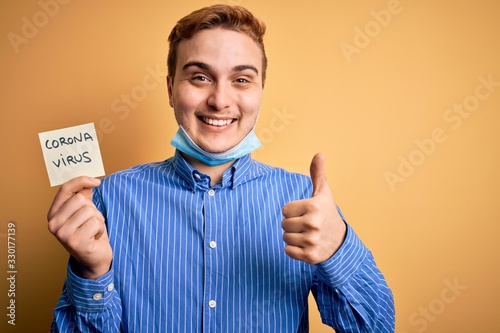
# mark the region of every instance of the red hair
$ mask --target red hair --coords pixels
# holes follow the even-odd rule
[[[240,6],[233,6],[219,4],[202,8],[191,13],[178,21],[168,37],[169,45],[169,50],[167,62],[168,68],[168,75],[173,79],[175,75],[178,45],[183,40],[189,39],[201,30],[206,29],[221,28],[244,33],[257,43],[262,52],[262,80],[264,85],[266,75],[267,61],[264,47],[263,38],[266,28],[264,23],[258,19],[249,11],[245,8]]]

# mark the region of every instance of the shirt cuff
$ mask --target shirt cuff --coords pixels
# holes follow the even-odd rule
[[[347,282],[356,272],[362,264],[369,252],[369,251],[355,233],[353,229],[346,223],[347,230],[345,239],[342,245],[332,257],[325,261],[316,265],[317,269],[316,273],[319,279],[334,288]]]
[[[74,306],[77,311],[86,312],[101,312],[105,307],[113,298],[113,294],[115,293],[113,271],[112,267],[107,273],[95,280],[85,279],[78,276],[71,270],[71,265],[68,265],[67,273],[67,277],[65,282],[65,286],[70,303]]]

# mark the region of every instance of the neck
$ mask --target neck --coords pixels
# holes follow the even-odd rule
[[[191,156],[182,152],[180,153],[186,161],[193,167],[199,171],[209,176],[211,180],[211,186],[213,186],[220,182],[221,182],[223,173],[234,164],[235,161],[231,161],[220,165],[214,166],[210,166]]]

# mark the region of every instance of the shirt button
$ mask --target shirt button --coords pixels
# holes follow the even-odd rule
[[[194,173],[194,177],[197,179],[201,179],[201,177],[198,173]]]
[[[216,304],[217,303],[213,300],[210,300],[209,303],[209,307],[211,308],[215,308]]]
[[[93,295],[93,299],[96,301],[100,301],[98,300],[102,299],[102,295],[101,293],[97,293]]]
[[[211,241],[209,244],[210,248],[215,249],[217,245],[215,241]]]
[[[112,283],[108,285],[107,289],[110,293],[114,288],[114,284]]]
[[[208,191],[209,196],[214,196],[215,194],[215,190],[211,189]]]

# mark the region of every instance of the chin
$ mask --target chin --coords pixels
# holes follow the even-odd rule
[[[203,148],[203,147],[201,148],[207,152],[212,153],[223,153],[231,149],[233,147],[221,148],[216,148],[216,149],[212,147],[213,148]]]
[[[208,145],[200,146],[201,148],[207,152],[212,153],[223,153],[229,150],[235,146],[237,145],[235,144],[233,145]]]

